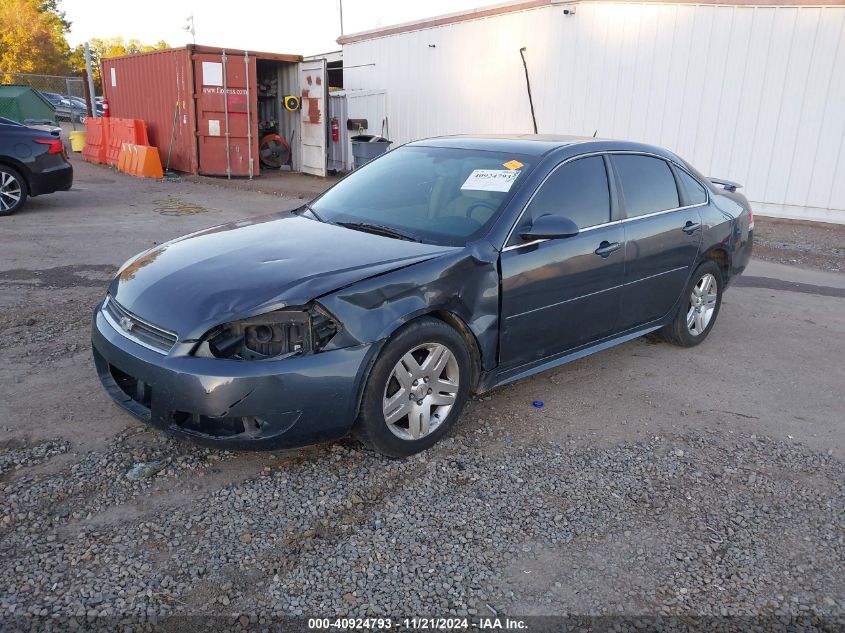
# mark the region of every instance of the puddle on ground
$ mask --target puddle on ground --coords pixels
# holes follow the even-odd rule
[[[179,197],[173,196],[168,196],[166,200],[159,200],[153,201],[154,207],[157,212],[163,215],[176,216],[189,215],[203,213],[209,211],[205,207],[186,201]]]

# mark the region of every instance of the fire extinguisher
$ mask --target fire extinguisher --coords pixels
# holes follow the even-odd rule
[[[102,117],[104,118],[108,118],[110,117],[110,113],[108,100],[104,98],[102,102]]]
[[[339,125],[337,117],[333,117],[331,120],[331,137],[333,142],[339,141]]]

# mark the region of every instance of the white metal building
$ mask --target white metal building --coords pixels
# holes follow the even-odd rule
[[[845,223],[845,1],[837,0],[827,3],[734,0],[731,4],[707,1],[631,2],[529,0],[346,36],[338,41],[343,45],[344,85],[348,95],[355,90],[383,91],[385,122],[375,112],[369,127],[384,128],[397,144],[437,134],[533,132],[520,47],[524,47],[539,132],[588,135],[649,142],[670,148],[709,175],[740,182],[758,214]]]

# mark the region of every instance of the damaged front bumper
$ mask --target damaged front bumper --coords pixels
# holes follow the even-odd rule
[[[355,417],[366,370],[378,345],[369,344],[272,361],[223,360],[197,357],[173,350],[165,355],[143,346],[119,333],[106,319],[98,305],[92,324],[92,348],[98,375],[107,393],[123,408],[140,419],[176,435],[210,446],[239,450],[271,449],[307,445],[339,438],[349,432]]]

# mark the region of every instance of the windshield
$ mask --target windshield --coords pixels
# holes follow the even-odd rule
[[[455,148],[413,146],[398,148],[357,170],[327,192],[310,206],[325,221],[350,225],[374,225],[417,238],[425,242],[446,245],[462,245],[482,232],[494,220],[510,193],[518,187],[529,167],[529,156]]]

